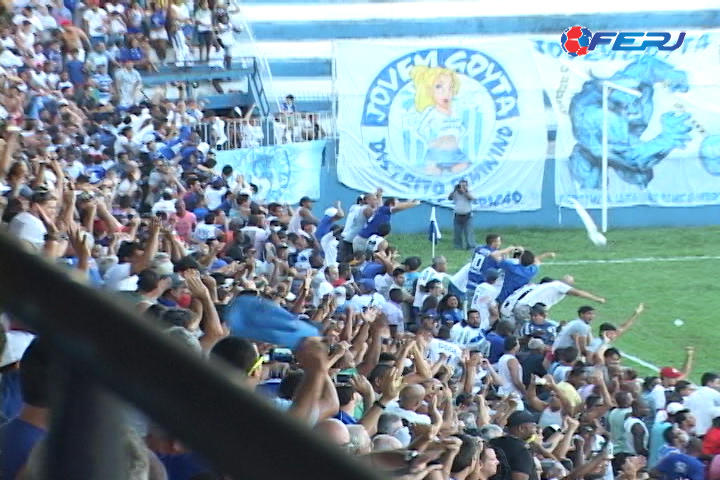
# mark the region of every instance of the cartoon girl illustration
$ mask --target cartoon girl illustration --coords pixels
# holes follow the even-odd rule
[[[460,118],[453,114],[452,102],[454,97],[459,93],[460,83],[458,75],[455,71],[441,67],[414,66],[411,71],[410,75],[415,87],[415,108],[422,117],[416,133],[426,145],[427,149],[425,157],[426,173],[433,175],[445,173],[457,173],[469,167],[469,159],[459,146],[459,141],[467,132]]]

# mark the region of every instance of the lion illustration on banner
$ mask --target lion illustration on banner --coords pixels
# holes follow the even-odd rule
[[[655,84],[663,83],[673,92],[688,92],[687,73],[650,55],[641,57],[607,79],[594,78],[585,82],[581,90],[572,97],[569,111],[574,135],[577,142],[569,158],[571,174],[582,188],[597,189],[601,186],[602,152],[602,129],[603,121],[602,94],[603,82],[607,81],[638,92],[639,97],[611,87],[608,99],[608,167],[614,170],[624,182],[646,188],[654,176],[653,168],[672,152],[685,147],[691,140],[690,114],[671,111],[661,113],[660,120],[662,131],[649,141],[641,139],[654,113],[653,97]]]

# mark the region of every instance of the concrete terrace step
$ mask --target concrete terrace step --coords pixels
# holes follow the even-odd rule
[[[217,79],[222,80],[237,80],[253,73],[254,67],[251,61],[246,67],[240,64],[233,64],[230,69],[223,69],[211,68],[205,65],[196,65],[185,69],[171,66],[164,66],[160,68],[158,72],[142,72],[143,83],[149,86],[160,85],[178,81],[185,82],[204,81]]]
[[[670,14],[658,14],[636,13],[616,15],[561,15],[522,17],[464,17],[433,19],[392,19],[359,21],[354,20],[298,21],[270,21],[252,22],[252,28],[257,41],[269,40],[320,40],[420,37],[516,34],[559,34],[567,27],[575,24],[592,26],[592,30],[646,30],[650,28],[666,30],[676,30],[680,28],[715,28],[720,22],[720,10],[708,10],[699,12],[677,12]]]

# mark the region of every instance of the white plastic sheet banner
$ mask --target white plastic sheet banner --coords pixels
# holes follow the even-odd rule
[[[448,197],[460,179],[466,179],[475,199],[474,210],[515,211],[540,209],[547,138],[543,91],[532,57],[532,43],[528,40],[494,42],[471,41],[460,44],[390,42],[337,42],[335,50],[336,64],[335,79],[339,100],[338,120],[339,144],[338,175],[341,182],[353,189],[372,193],[381,186],[386,195],[421,200],[449,207]]]
[[[603,118],[607,114],[608,176],[609,207],[641,205],[688,206],[720,203],[720,85],[717,81],[720,76],[720,36],[716,33],[687,33],[682,46],[675,51],[617,52],[604,45],[582,57],[571,58],[560,50],[559,41],[555,37],[534,42],[536,64],[557,115],[555,194],[557,205],[571,206],[570,199],[575,198],[586,208],[601,207]],[[609,87],[608,112],[603,114],[602,85],[605,81]],[[637,95],[616,89],[614,84],[635,91]]]

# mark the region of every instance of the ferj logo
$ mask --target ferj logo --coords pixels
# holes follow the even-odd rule
[[[571,56],[583,56],[587,54],[592,36],[592,32],[588,28],[581,26],[573,26],[566,29],[561,36],[561,45],[564,51]]]
[[[512,80],[499,62],[484,53],[473,49],[449,47],[414,51],[392,61],[379,72],[369,86],[365,98],[361,122],[363,143],[373,154],[379,167],[387,172],[393,180],[421,195],[445,197],[460,178],[465,178],[475,184],[484,182],[494,173],[508,156],[518,136],[520,115],[518,103],[518,93]]]
[[[672,51],[677,49],[682,45],[687,32],[679,32],[676,44],[670,44],[672,36],[670,32],[633,32],[599,31],[593,34],[587,27],[577,26],[568,27],[561,35],[561,45],[564,51],[571,57],[584,56],[593,51],[600,45],[611,45],[610,50],[633,52],[644,51],[653,47],[660,51]]]

